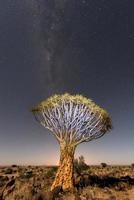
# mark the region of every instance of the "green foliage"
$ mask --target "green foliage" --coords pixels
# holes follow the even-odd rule
[[[33,177],[33,172],[32,171],[28,171],[26,172],[20,176],[22,179],[28,179],[32,177]]]
[[[13,169],[11,168],[6,168],[4,172],[6,173],[4,174],[12,174],[13,173]]]
[[[54,177],[57,171],[57,167],[51,167],[46,173],[46,175],[45,173],[46,178],[50,178]]]
[[[82,156],[79,156],[79,158],[74,159],[74,169],[76,173],[80,174],[84,171],[88,169],[89,169],[89,167],[85,162],[84,156],[80,155]]]
[[[52,171],[57,172],[58,167],[57,166],[53,166],[52,168],[51,166]]]

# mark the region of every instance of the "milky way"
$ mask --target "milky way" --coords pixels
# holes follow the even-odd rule
[[[61,84],[61,80],[63,82],[62,76],[63,74],[63,65],[62,67],[63,63],[62,64],[64,49],[69,38],[68,30],[67,32],[66,29],[65,15],[66,9],[66,1],[60,0],[50,1],[52,2],[46,1],[38,1],[34,0],[30,2],[30,5],[31,17],[34,28],[33,41],[35,43],[38,62],[37,72],[39,77],[39,80],[40,84],[45,85],[44,89],[47,94],[51,93],[56,90],[59,84]]]
[[[114,128],[111,132],[101,139],[95,142],[81,145],[78,149],[79,153],[84,155],[88,163],[110,162],[113,163],[129,163],[133,162],[134,144],[133,146],[134,136],[133,132],[134,128],[133,118],[134,108],[133,104],[134,100],[134,22],[133,1],[119,0],[54,0],[25,0],[21,1],[15,0],[0,0],[0,109],[0,161],[3,163],[48,163],[51,157],[50,163],[55,163],[58,158],[58,147],[54,139],[45,129],[35,122],[30,111],[31,107],[52,94],[67,92],[74,94],[79,93],[94,100],[99,105],[104,108],[109,112],[112,119]]]

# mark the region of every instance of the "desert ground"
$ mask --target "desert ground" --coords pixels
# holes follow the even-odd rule
[[[54,179],[57,170],[57,166],[19,166],[15,165],[9,166],[0,166],[0,200],[60,200],[58,199],[65,200],[134,200],[134,165],[126,166],[110,166],[103,164],[96,166],[87,166],[81,169],[76,167],[74,177],[75,187],[74,191],[70,192],[63,192],[60,187],[55,189],[56,190],[50,193],[50,187]]]

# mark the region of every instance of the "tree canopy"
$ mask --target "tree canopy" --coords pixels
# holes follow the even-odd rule
[[[48,129],[53,132],[53,133],[59,141],[64,141],[69,144],[73,144],[72,143],[76,145],[82,142],[86,142],[101,137],[107,130],[111,129],[111,121],[109,115],[106,110],[103,109],[94,103],[92,100],[77,94],[78,95],[71,95],[67,93],[64,93],[66,94],[52,96],[45,100],[40,103],[32,109],[37,121],[38,121],[44,126]]]

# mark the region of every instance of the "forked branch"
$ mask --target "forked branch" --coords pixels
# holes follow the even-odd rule
[[[36,107],[32,110],[34,114],[37,121],[39,122],[53,133],[59,142],[64,141],[68,144],[72,144],[77,145],[83,142],[86,142],[100,137],[105,134],[107,130],[111,129],[111,121],[109,116],[107,112],[98,106],[93,102],[91,100],[84,97],[80,95],[71,96],[70,94],[66,94],[62,95],[55,95],[42,102]]]

